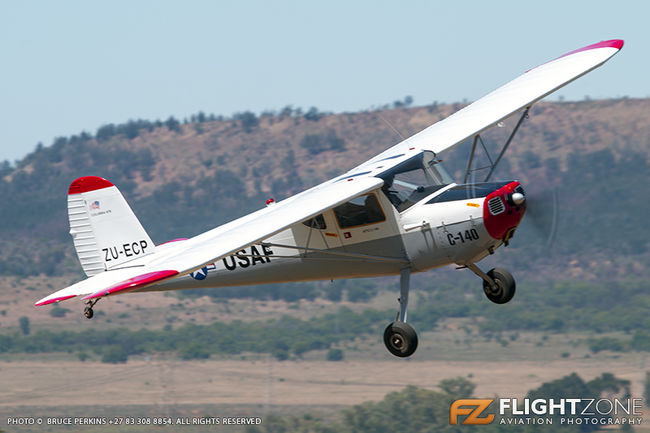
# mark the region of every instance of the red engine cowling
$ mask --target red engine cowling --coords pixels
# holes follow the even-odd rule
[[[490,236],[496,239],[507,241],[511,238],[524,215],[526,209],[526,205],[523,187],[518,181],[513,181],[494,191],[487,196],[484,201],[483,213],[484,225]]]

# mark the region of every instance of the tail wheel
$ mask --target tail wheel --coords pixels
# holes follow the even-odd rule
[[[398,357],[409,357],[417,350],[418,340],[415,330],[408,323],[397,321],[392,323],[385,329],[384,336],[384,342],[390,353]]]
[[[510,301],[514,296],[516,290],[516,286],[514,278],[507,270],[500,268],[495,268],[487,272],[487,274],[495,283],[494,287],[486,281],[483,282],[483,286],[485,294],[489,300],[497,304],[504,304]]]
[[[92,308],[90,307],[85,307],[84,312],[85,317],[88,319],[92,319],[93,315],[94,317],[94,312]]]

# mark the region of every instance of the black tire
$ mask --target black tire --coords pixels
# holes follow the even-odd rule
[[[88,319],[92,319],[94,315],[94,313],[93,309],[89,307],[85,307],[84,312],[85,317]]]
[[[500,268],[495,268],[487,272],[487,275],[491,277],[496,283],[496,288],[491,287],[485,280],[483,283],[484,292],[489,300],[497,304],[504,304],[510,301],[515,296],[516,286],[514,278],[507,270]]]
[[[389,352],[398,357],[409,357],[414,353],[418,345],[418,341],[417,334],[413,327],[404,322],[396,321],[388,325],[384,333],[384,342]]]

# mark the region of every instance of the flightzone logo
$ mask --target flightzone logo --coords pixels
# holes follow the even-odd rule
[[[642,413],[643,399],[637,398],[617,399],[604,398],[598,399],[588,398],[532,399],[502,398],[500,399],[460,399],[453,402],[450,407],[449,416],[451,425],[484,425],[493,423],[497,417],[494,411],[498,406],[498,423],[503,425],[639,425],[643,423]]]
[[[495,414],[490,414],[483,417],[479,416],[493,403],[494,399],[461,399],[453,402],[450,408],[450,425],[456,425],[459,416],[466,416],[466,418],[460,423],[466,425],[483,425],[492,423],[495,417]]]

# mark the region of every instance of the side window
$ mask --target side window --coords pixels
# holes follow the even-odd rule
[[[355,198],[335,208],[334,212],[340,228],[347,228],[381,222],[386,219],[377,198],[374,194],[367,194]]]
[[[323,230],[327,228],[324,218],[322,214],[320,214],[315,217],[309,219],[302,222],[305,226],[312,228]]]

